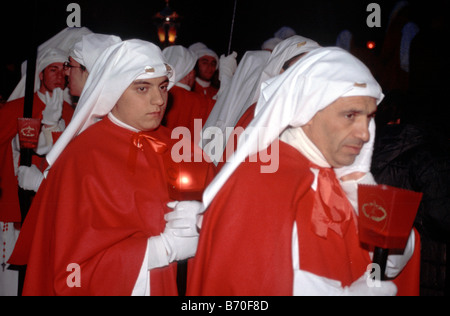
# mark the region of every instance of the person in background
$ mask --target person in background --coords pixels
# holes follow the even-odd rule
[[[194,91],[201,94],[208,98],[213,99],[220,90],[211,83],[215,74],[219,67],[219,58],[217,54],[212,50],[202,43],[195,43],[188,48],[196,56],[197,62],[195,67],[196,73],[196,77],[195,84],[193,90]]]
[[[189,129],[192,139],[194,139],[195,129],[195,120],[201,120],[200,128],[205,123],[215,103],[215,101],[192,91],[195,81],[195,72],[194,68],[196,63],[196,57],[186,48],[182,46],[171,46],[164,49],[163,53],[166,59],[175,69],[174,87],[170,90],[169,95],[168,107],[162,124],[172,130],[177,127],[185,127]]]
[[[80,41],[75,44],[73,48],[69,52],[69,56],[68,60],[64,65],[66,75],[68,79],[68,86],[71,96],[77,100],[81,95],[90,72],[91,72],[96,60],[102,52],[110,46],[121,41],[120,37],[113,35],[109,35],[93,33],[82,36]]]
[[[298,35],[292,35],[278,44],[270,55],[269,54],[259,68],[252,69],[247,67],[255,67],[259,64],[252,58],[247,61],[247,59],[243,59],[240,64],[241,67],[237,73],[239,76],[234,76],[233,81],[234,87],[238,90],[229,92],[225,100],[219,100],[224,104],[223,111],[229,109],[226,114],[227,118],[225,122],[225,126],[230,127],[234,127],[234,132],[225,139],[226,146],[222,156],[222,160],[218,163],[216,172],[218,172],[223,165],[231,156],[237,148],[237,140],[240,134],[250,123],[254,119],[257,100],[260,90],[261,83],[282,73],[294,64],[307,53],[312,50],[321,47],[318,43],[308,38]],[[251,65],[245,65],[245,62],[251,62]],[[247,87],[253,82],[253,87],[249,88]]]
[[[18,280],[17,271],[12,271],[8,269],[7,261],[14,248],[15,242],[19,233],[22,220],[19,196],[19,186],[26,190],[37,191],[42,179],[42,172],[46,167],[45,157],[38,150],[43,147],[38,147],[37,153],[33,155],[31,168],[19,166],[20,156],[20,146],[18,138],[18,118],[23,117],[25,97],[22,97],[6,103],[0,109],[0,161],[0,176],[1,180],[0,187],[2,194],[0,198],[0,225],[2,229],[0,238],[3,251],[1,259],[0,280],[0,287],[3,294],[8,295],[17,295],[17,288]],[[34,95],[32,117],[42,120],[42,134],[47,134],[51,139],[54,134],[61,133],[66,124],[70,122],[74,111],[72,107],[63,100],[63,91],[66,85],[63,64],[68,57],[63,51],[53,48],[49,48],[38,57],[36,69],[40,83],[37,91]]]

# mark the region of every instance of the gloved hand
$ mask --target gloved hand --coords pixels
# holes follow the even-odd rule
[[[45,97],[45,102],[46,106],[42,114],[43,115],[42,124],[51,126],[58,125],[58,123],[61,118],[64,99],[63,98],[63,92],[61,88],[57,88],[53,90],[52,98],[47,91]]]
[[[219,73],[220,87],[218,93],[212,99],[216,100],[231,86],[231,82],[234,74],[237,68],[237,54],[238,53],[234,52],[228,56],[221,55],[219,62]]]
[[[415,234],[413,229],[411,232],[406,246],[402,253],[394,254],[389,254],[387,259],[386,274],[387,278],[393,278],[397,277],[407,264],[413,255],[415,247]]]
[[[234,74],[237,68],[237,61],[236,59],[238,54],[234,51],[233,53],[227,56],[223,55],[221,55],[219,62],[219,79],[222,81],[223,78],[228,77],[226,78],[231,78]]]
[[[371,276],[369,272],[365,272],[359,279],[354,282],[348,287],[344,287],[343,295],[348,296],[395,296],[397,293],[397,288],[395,284],[391,281],[370,280]]]
[[[375,139],[375,131],[376,129],[374,120],[372,120],[369,125],[369,129],[370,137],[369,141],[364,145],[360,153],[356,158],[353,164],[349,166],[345,166],[340,168],[335,168],[334,170],[338,179],[340,179],[345,176],[356,172],[367,173],[370,171],[372,159],[374,143]]]
[[[198,230],[197,223],[201,215],[204,211],[204,207],[202,203],[197,201],[174,201],[167,204],[169,208],[175,209],[174,211],[165,215],[165,219],[168,223],[167,222],[166,228],[177,229],[176,235],[181,236],[190,236],[198,234]]]
[[[196,201],[184,201],[180,202],[172,202],[167,205],[175,210],[170,213],[166,214],[165,219],[167,222],[164,232],[158,236],[152,237],[148,241],[149,259],[149,269],[165,266],[174,261],[184,260],[194,256],[196,252],[198,243],[199,235],[197,227],[197,216],[204,211],[203,204]]]
[[[18,183],[21,188],[25,190],[28,190],[37,192],[44,178],[44,177],[41,171],[34,165],[30,167],[24,166],[20,166],[18,169]]]
[[[60,119],[58,123],[58,125],[50,126],[43,126],[40,133],[39,137],[38,146],[35,150],[36,153],[41,156],[48,154],[51,150],[54,144],[54,140],[53,133],[62,132],[65,130],[65,123],[64,119]]]

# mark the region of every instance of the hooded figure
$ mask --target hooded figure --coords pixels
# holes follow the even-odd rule
[[[84,27],[80,28],[67,28],[63,30],[42,44],[38,47],[37,66],[35,77],[34,91],[36,92],[39,88],[39,84],[40,82],[39,78],[40,68],[43,69],[42,66],[43,64],[39,61],[48,49],[56,48],[62,51],[66,56],[65,60],[61,61],[64,62],[67,60],[67,55],[72,47],[77,42],[81,39],[83,35],[89,34],[93,33],[87,28]],[[26,72],[26,68],[27,62],[25,61],[22,65],[22,72],[23,76],[13,92],[7,101],[11,101],[23,97],[25,94]],[[64,97],[65,100],[70,103],[70,98],[67,92]]]
[[[349,166],[333,168],[328,158],[310,138],[304,127],[309,126],[318,113],[324,111],[346,97],[358,97],[371,102],[371,113],[383,97],[382,90],[365,65],[350,54],[339,48],[319,48],[312,51],[281,75],[264,82],[256,110],[255,117],[239,140],[237,151],[205,191],[203,201],[206,211],[201,232],[201,236],[188,291],[188,295],[334,295],[395,294],[397,289],[392,282],[383,282],[380,288],[368,288],[366,270],[370,260],[369,251],[360,247],[356,224],[357,206],[353,198],[358,183],[370,183],[373,179],[369,173],[358,181],[353,180],[348,184],[341,183],[338,179],[358,171],[368,173],[370,166],[370,148],[374,135],[367,125],[371,114],[365,113],[357,119],[363,124],[365,144],[358,155],[355,151],[351,152],[353,163],[348,159]],[[413,234],[403,256],[390,256],[388,276],[393,277],[405,266],[411,256],[415,238]],[[269,151],[271,160],[266,159]]]
[[[270,53],[266,51],[248,51],[243,57],[238,66],[229,86],[218,98],[213,108],[204,125],[202,136],[202,146],[216,165],[219,163],[229,135],[227,135],[227,128],[234,128],[238,120],[245,112],[250,105],[255,90],[262,71],[269,58]],[[221,146],[216,146],[219,139],[223,142]],[[214,148],[215,153],[213,154],[210,148]],[[214,141],[208,146],[212,139]]]
[[[204,44],[200,42],[190,45],[188,49],[195,55],[196,59],[197,60],[202,57],[207,56],[213,57],[217,62],[217,68],[215,69],[218,69],[219,63],[219,59],[218,55]]]
[[[282,70],[285,63],[295,57],[303,54],[321,46],[313,40],[298,35],[294,35],[278,44],[272,53],[264,52],[249,52],[243,57],[235,74],[233,77],[231,85],[224,95],[220,96],[204,127],[203,140],[203,145],[207,154],[208,152],[216,165],[227,160],[222,155],[224,149],[231,137],[230,133],[225,132],[227,128],[236,127],[241,127],[245,128],[254,116],[254,111],[260,91],[261,84],[268,79],[279,75]],[[223,139],[222,145],[217,145],[217,139],[206,146],[213,137],[210,132],[217,132],[216,127],[220,129]],[[227,146],[227,156],[231,155]],[[210,153],[213,151],[215,152],[214,157]],[[214,126],[214,129],[207,129]]]
[[[78,67],[70,66],[70,62],[67,62],[67,56],[61,49],[51,49],[40,59],[37,68],[40,73],[53,60],[60,63],[64,63],[64,71],[68,78],[70,93],[72,97],[79,97],[89,74],[97,58],[105,49],[113,44],[122,41],[117,36],[96,34],[88,34],[83,36],[80,42],[76,43],[70,54],[76,57],[81,66],[79,70],[71,70]],[[45,156],[50,150],[61,134],[65,127],[70,122],[62,120],[58,121],[58,103],[61,104],[63,95],[59,95],[60,100],[55,99],[54,107],[51,112],[55,113],[55,117],[50,119],[42,120],[47,126],[42,126],[36,153],[40,156]],[[37,191],[44,177],[40,169],[33,167],[20,166],[17,173],[19,181],[19,186],[27,190]],[[40,98],[44,100],[45,96],[39,93]],[[80,91],[74,94],[74,90]],[[80,76],[85,79],[80,80]],[[71,104],[75,107],[75,102]]]
[[[81,94],[83,90],[90,72],[91,72],[97,59],[109,46],[121,42],[119,37],[113,35],[95,34],[89,34],[82,37],[80,41],[76,43],[69,53],[69,60],[65,64],[65,69],[68,80],[68,88],[73,99],[74,103],[78,103]]]
[[[138,78],[154,78],[163,75],[168,75],[169,79],[169,90],[174,84],[174,72],[172,66],[169,71],[166,67],[165,60],[159,48],[153,47],[152,53],[157,55],[160,60],[156,66],[150,65],[148,69],[142,69],[141,65],[148,61],[146,54],[151,46],[143,44],[137,40],[133,40],[116,44],[108,48],[98,59],[87,81],[74,115],[73,119],[73,123],[68,126],[63,134],[47,156],[47,160],[50,166],[55,162],[57,158],[72,139],[81,133],[90,126],[108,115],[122,94],[134,79]],[[127,59],[126,53],[132,51],[134,58],[132,63],[124,64]],[[128,70],[134,65],[134,69]]]
[[[69,123],[74,112],[73,108],[66,102],[63,102],[62,93],[65,83],[62,65],[67,59],[67,55],[62,50],[55,48],[50,48],[41,53],[37,61],[37,76],[39,84],[36,86],[39,91],[34,94],[32,117],[40,119],[42,123],[51,126],[49,133],[51,137],[54,133],[59,135],[62,127]],[[17,135],[17,119],[23,116],[24,97],[9,102],[4,105],[1,110],[0,120],[2,128],[0,134],[0,178],[2,178],[1,186],[3,194],[0,198],[0,221],[9,222],[20,222],[21,218],[18,195],[18,184],[17,175],[19,170],[20,152],[20,148]],[[33,156],[33,169],[38,173],[42,172],[46,167],[45,157]],[[46,154],[41,152],[38,147],[37,151],[39,155]],[[37,190],[30,187],[26,190]],[[53,93],[52,97],[48,94]],[[42,78],[42,84],[39,78]]]
[[[97,59],[103,52],[107,48],[122,41],[121,40],[120,37],[113,35],[108,35],[92,33],[94,34],[90,34],[84,35],[80,41],[76,43],[70,51],[68,55],[77,61],[77,62],[86,67],[88,72],[92,72],[94,66]]]
[[[214,104],[213,100],[191,91],[195,81],[195,72],[194,68],[196,64],[197,60],[196,56],[188,49],[182,46],[177,45],[164,48],[163,53],[169,63],[174,66],[176,75],[175,80],[175,87],[169,92],[169,100],[163,125],[171,129],[178,127],[185,127],[189,129],[192,139],[194,138],[195,128],[195,120],[201,120],[202,124],[199,124],[199,129],[204,124]]]
[[[170,201],[165,164],[170,152],[171,142],[168,129],[159,126],[167,101],[167,90],[173,86],[173,69],[164,59],[161,51],[156,45],[139,40],[129,40],[114,45],[105,50],[95,63],[79,102],[74,118],[48,156],[50,168],[29,213],[14,253],[10,261],[16,264],[28,264],[23,295],[176,295],[176,261],[186,259],[195,253],[198,236],[198,232],[186,228],[185,209],[180,210],[174,205],[175,211],[170,213],[166,204]],[[197,214],[192,214],[194,223]]]
[[[30,167],[20,166],[20,147],[18,133],[18,118],[23,117],[25,97],[20,97],[5,104],[0,110],[0,159],[0,189],[2,193],[0,197],[0,226],[6,227],[0,239],[4,251],[2,264],[5,269],[0,269],[0,294],[17,295],[17,271],[9,270],[6,263],[13,249],[19,231],[15,229],[14,223],[20,223],[22,219],[18,190],[19,186],[25,190],[36,191],[42,178],[42,172],[46,167],[46,162],[40,151],[41,147],[41,141],[36,151],[38,155],[32,155],[32,163]],[[42,52],[37,61],[37,71],[36,75],[38,84],[34,87],[38,90],[34,95],[32,117],[41,121],[42,126],[41,130],[47,132],[50,138],[59,135],[62,128],[70,121],[73,114],[73,109],[67,102],[63,102],[63,95],[62,90],[65,86],[65,81],[63,67],[63,62],[67,59],[67,55],[59,49],[49,48]]]
[[[197,60],[197,56],[191,51],[180,45],[176,45],[168,47],[163,50],[163,54],[166,58],[176,70],[176,74],[174,80],[175,83],[177,83],[188,75],[194,68]]]
[[[215,73],[219,68],[219,59],[218,55],[204,44],[199,42],[192,45],[188,49],[193,52],[196,57],[197,61],[196,68],[197,75],[196,79],[196,83],[193,90],[194,91],[211,99],[217,94],[219,90],[216,87],[212,86],[212,80]]]

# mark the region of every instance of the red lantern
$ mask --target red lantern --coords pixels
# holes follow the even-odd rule
[[[359,209],[358,226],[359,236],[361,243],[374,247],[374,252],[373,263],[380,267],[381,278],[384,279],[384,277],[389,249],[405,249],[423,193],[415,192],[385,185],[358,185],[358,205]]]
[[[34,118],[18,118],[18,131],[20,146],[22,148],[36,149],[38,145],[39,136],[41,127],[41,120]]]

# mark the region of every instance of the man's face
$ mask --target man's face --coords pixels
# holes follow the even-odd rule
[[[54,89],[58,88],[65,89],[66,85],[65,77],[65,73],[63,67],[63,63],[53,63],[48,66],[39,74],[39,78],[41,82],[40,92],[45,94],[47,92],[52,93]]]
[[[79,63],[71,57],[69,57],[69,65],[65,72],[65,73],[68,78],[68,87],[72,96],[76,97],[80,97],[88,77],[89,73],[87,70],[83,69]]]
[[[198,59],[198,71],[197,76],[201,79],[206,81],[210,81],[214,74],[216,70],[217,66],[217,62],[215,58],[211,56],[204,56]]]
[[[121,121],[141,131],[150,131],[158,128],[164,115],[167,103],[168,95],[168,88],[169,82],[167,77],[158,77],[160,78],[146,79],[138,79],[131,84],[123,94],[116,104],[112,111],[112,114]]]
[[[337,168],[351,165],[359,154],[364,144],[369,141],[370,135],[368,127],[370,122],[374,117],[377,107],[375,98],[363,96],[341,97],[323,110],[318,112],[303,128],[306,134],[322,153],[329,164],[333,167]]]

